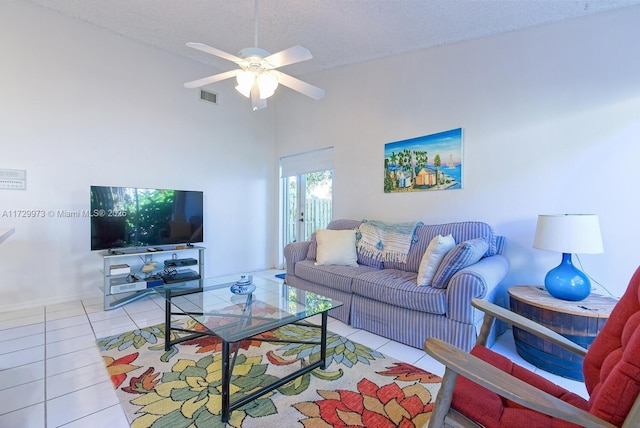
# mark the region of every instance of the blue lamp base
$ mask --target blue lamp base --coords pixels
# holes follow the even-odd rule
[[[555,268],[549,271],[545,278],[545,287],[550,294],[555,297],[560,299],[572,301],[578,301],[583,300],[589,296],[591,289],[591,282],[587,276],[573,265],[570,253],[563,253],[562,262]]]

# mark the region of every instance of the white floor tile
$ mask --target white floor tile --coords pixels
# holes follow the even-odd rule
[[[94,385],[98,383],[110,380],[108,373],[103,362],[99,362],[55,375],[47,377],[46,382],[47,400],[66,394]]]
[[[44,393],[45,389],[44,384],[44,378],[36,381],[1,390],[0,391],[0,414],[2,414],[25,408],[35,404],[44,402],[45,398]]]
[[[0,321],[0,330],[4,330],[12,328],[17,327],[25,326],[33,324],[38,324],[44,322],[44,313],[38,314],[30,316],[18,318],[7,319]]]
[[[44,345],[45,337],[44,332],[39,334],[31,335],[23,337],[19,339],[8,340],[0,343],[0,354],[4,354],[34,347]]]
[[[338,320],[333,319],[329,317],[329,320],[327,328],[330,332],[346,337],[359,331],[359,329],[356,329]]]
[[[100,363],[103,361],[97,347],[94,347],[90,349],[85,349],[78,351],[69,353],[55,357],[46,359],[46,376],[52,376],[90,365]]]
[[[46,357],[50,358],[86,349],[96,347],[96,339],[93,333],[89,334],[55,342],[46,345]]]
[[[110,380],[91,386],[47,401],[47,427],[58,427],[70,422],[76,421],[80,419],[120,403],[119,402],[112,384]]]
[[[137,312],[142,312],[151,310],[164,309],[164,299],[161,303],[162,303],[161,307],[156,300],[150,299],[148,297],[130,303],[122,307],[129,314]]]
[[[100,313],[105,312],[111,312],[109,311],[104,311],[104,304],[102,301],[102,303],[95,305],[86,305],[85,308],[85,312],[88,314]]]
[[[417,367],[439,376],[444,376],[445,367],[440,363],[434,359],[430,356],[425,354],[425,356],[411,364]]]
[[[5,414],[0,414],[0,426],[10,428],[45,428],[45,404],[43,402],[30,406]]]
[[[51,331],[47,331],[46,336],[46,343],[48,344],[63,340],[65,340],[87,335],[93,333],[93,330],[90,324],[83,324]]]
[[[0,355],[0,370],[3,370],[18,367],[40,361],[45,359],[45,346],[38,346],[35,347]]]
[[[4,330],[0,330],[0,342],[9,340],[20,339],[30,335],[32,335],[44,333],[45,330],[44,323],[39,323],[37,324],[32,324],[13,328]]]
[[[63,428],[84,428],[88,427],[95,428],[129,428],[130,426],[122,408],[119,404],[115,405],[87,416],[64,425]]]
[[[91,323],[120,317],[127,316],[127,314],[124,309],[125,308],[119,307],[121,308],[116,308],[111,310],[105,311],[101,309],[101,312],[89,313],[88,317]]]
[[[104,303],[104,297],[94,297],[96,298],[84,299],[83,298],[82,303],[85,308],[88,306],[94,306],[103,305]]]
[[[95,331],[107,330],[108,329],[115,328],[131,324],[132,320],[126,313],[122,316],[96,321],[94,321],[91,323]]]
[[[164,322],[165,310],[158,308],[152,310],[137,312],[131,312],[130,317],[136,324],[145,323],[147,326],[150,320],[156,321],[156,323],[160,322]]]
[[[5,370],[0,370],[0,389],[10,388],[39,380],[44,379],[45,375],[45,363],[44,360],[27,364]]]
[[[77,316],[86,315],[85,309],[81,306],[79,307],[69,308],[56,311],[48,312],[47,310],[46,316],[46,320],[49,321]]]
[[[412,364],[420,359],[426,355],[424,351],[410,346],[393,341],[390,341],[376,349],[379,350],[378,351],[388,356],[398,360]]]
[[[349,339],[355,342],[359,343],[368,347],[376,350],[391,341],[388,339],[363,330],[360,330],[348,336]]]
[[[136,324],[127,316],[125,317],[120,317],[112,319],[94,322],[92,324],[96,338],[100,338],[110,336],[127,332],[133,330],[137,328]]]
[[[30,317],[36,315],[44,315],[45,311],[45,307],[34,307],[36,308],[31,308],[20,310],[11,311],[5,312],[0,313],[0,321],[8,320],[12,320],[18,318]]]
[[[149,317],[136,322],[136,326],[140,329],[153,326],[160,325],[160,324],[164,325],[165,320],[164,318],[164,314],[161,315],[155,318]]]
[[[76,316],[48,321],[46,323],[46,331],[49,332],[56,330],[83,325],[90,325],[88,317],[84,314]]]
[[[63,312],[80,309],[84,309],[81,301],[71,301],[69,302],[65,302],[51,305],[47,305],[45,311],[47,315],[48,315],[54,312]]]

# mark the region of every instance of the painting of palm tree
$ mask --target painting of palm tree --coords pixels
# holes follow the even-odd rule
[[[384,193],[461,189],[463,165],[462,158],[462,127],[452,130],[385,144],[384,161]]]

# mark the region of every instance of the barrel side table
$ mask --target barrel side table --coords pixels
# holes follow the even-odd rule
[[[515,286],[508,289],[511,310],[555,331],[585,348],[589,347],[604,325],[617,301],[616,299],[593,294],[581,301],[569,301],[558,299],[552,296],[541,286]],[[513,332],[516,349],[519,355],[528,362],[549,372],[574,380],[583,381],[582,369],[583,357],[574,354],[558,346],[520,329],[514,327]]]

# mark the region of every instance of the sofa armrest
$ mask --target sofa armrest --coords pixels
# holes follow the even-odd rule
[[[287,244],[284,249],[284,253],[286,264],[286,275],[294,275],[294,268],[296,263],[305,259],[307,255],[308,249],[311,242],[309,241],[301,241]]]
[[[472,299],[477,298],[483,298],[501,282],[508,273],[509,265],[508,259],[504,256],[500,255],[485,257],[478,262],[459,271],[451,278],[447,286],[447,316],[452,319],[461,322],[469,324],[474,323],[474,309],[471,303]]]

